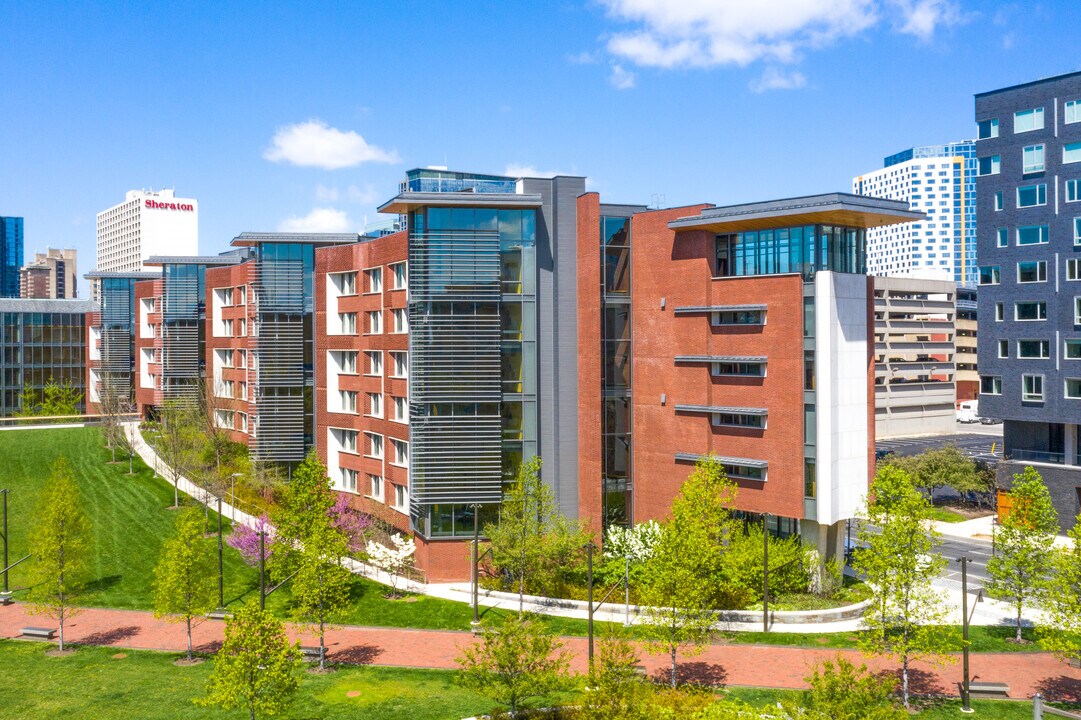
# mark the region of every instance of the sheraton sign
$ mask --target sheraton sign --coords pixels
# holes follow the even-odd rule
[[[168,202],[161,202],[150,199],[144,201],[145,207],[153,209],[163,209],[181,211],[194,211],[194,207],[192,204]]]

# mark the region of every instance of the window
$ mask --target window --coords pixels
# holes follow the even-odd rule
[[[1081,339],[1066,339],[1065,344],[1064,355],[1065,359],[1070,359],[1081,360]]]
[[[981,376],[980,379],[981,382],[980,389],[981,394],[997,395],[1001,395],[1001,376]]]
[[[1023,186],[1018,187],[1016,198],[1018,208],[1032,207],[1046,205],[1046,184],[1042,183],[1037,185]]]
[[[1049,340],[1017,340],[1017,357],[1023,359],[1048,359],[1050,355],[1049,350]]]
[[[358,432],[354,430],[331,428],[332,434],[339,446],[340,451],[350,453],[356,453],[357,449],[357,444]]]
[[[1065,202],[1074,202],[1081,201],[1081,180],[1074,179],[1072,180],[1067,180],[1065,184]]]
[[[1081,245],[1081,217],[1073,218],[1073,241],[1075,245]]]
[[[1074,325],[1081,325],[1081,296],[1077,296],[1079,297],[1074,297]]]
[[[1070,399],[1081,399],[1081,378],[1065,378],[1065,398]]]
[[[237,368],[247,368],[247,351],[243,349],[237,351],[238,363]]]
[[[339,325],[340,325],[342,334],[356,334],[356,324],[357,314],[354,312],[348,312],[346,313],[338,313]]]
[[[1029,402],[1042,402],[1044,398],[1043,385],[1044,376],[1040,375],[1023,374],[1022,377],[1022,400]]]
[[[365,455],[372,458],[383,459],[383,436],[375,433],[365,432]]]
[[[1014,115],[1014,133],[1019,133],[1042,129],[1044,128],[1044,109],[1042,107],[1034,109],[1016,112]]]
[[[999,123],[998,118],[981,121],[978,124],[978,139],[986,139],[997,138],[999,135]]]
[[[356,368],[357,353],[353,351],[332,351],[333,359],[339,368],[339,372],[345,374],[356,374]]]
[[[1000,156],[996,155],[978,159],[978,176],[984,176],[998,174],[1000,171]]]
[[[370,311],[366,313],[368,318],[368,327],[367,332],[370,334],[382,334],[382,311]]]
[[[1009,344],[1008,340],[998,340],[998,358],[1009,358]]]
[[[724,311],[712,313],[711,321],[713,326],[734,325],[763,325],[765,313],[760,310],[750,310],[748,311]]]
[[[378,293],[382,292],[382,272],[381,268],[373,268],[365,271],[367,283],[367,293]]]
[[[343,490],[356,493],[358,473],[356,470],[348,468],[341,468],[341,485]]]
[[[1022,261],[1017,264],[1017,283],[1027,283],[1046,282],[1047,278],[1047,262],[1042,261]]]
[[[404,333],[408,331],[408,325],[407,310],[403,308],[393,309],[394,333]]]
[[[766,419],[765,415],[753,414],[729,413],[714,413],[712,417],[712,425],[717,426],[740,427],[744,428],[763,429],[766,427]]]
[[[1041,144],[1023,147],[1023,174],[1031,173],[1042,172],[1045,170],[1045,146]]]
[[[355,391],[339,390],[342,412],[349,413],[356,413],[356,406],[358,393]]]
[[[383,416],[382,401],[382,394],[378,393],[367,393],[367,402],[366,415],[380,418]]]
[[[1069,124],[1081,121],[1081,99],[1065,102],[1064,124]]]
[[[406,397],[393,396],[393,412],[394,410],[393,420],[400,422],[408,422],[408,403]]]
[[[1022,246],[1026,245],[1045,244],[1049,242],[1048,229],[1048,225],[1040,225],[1036,226],[1023,226],[1017,228],[1017,244]]]
[[[1081,280],[1081,259],[1075,258],[1071,258],[1066,260],[1066,281],[1076,281]]]
[[[236,415],[238,421],[238,425],[236,429],[242,432],[248,432],[248,413],[238,412]]]
[[[1003,201],[1003,192],[999,191],[994,194],[994,207],[995,211],[1002,211],[1004,206]]]
[[[233,429],[233,412],[229,410],[215,410],[215,423],[217,427],[224,429]]]
[[[1004,306],[1002,302],[997,302],[999,303],[995,303],[995,320],[999,322],[1004,321]]]
[[[996,285],[1000,283],[1000,266],[981,266],[979,269],[979,285]]]
[[[1063,155],[1062,164],[1068,164],[1081,162],[1081,143],[1071,143],[1063,145]]]
[[[395,485],[395,508],[405,511],[408,505],[408,493],[406,487],[399,485]]]
[[[1046,320],[1046,302],[1018,302],[1015,306],[1015,319],[1019,321],[1039,321]]]
[[[221,398],[226,398],[230,399],[234,398],[234,394],[235,390],[234,381],[230,380],[218,381],[217,387],[218,391],[217,396]]]
[[[383,370],[382,367],[382,351],[366,351],[365,353],[367,366],[366,367],[366,375],[382,375]]]
[[[347,296],[356,294],[356,272],[347,272],[345,273],[336,273],[329,275],[339,296]]]
[[[384,500],[384,483],[382,477],[374,474],[368,474],[369,481],[370,495],[372,498],[381,502]]]
[[[998,228],[996,236],[997,238],[997,247],[1008,247],[1008,228]]]
[[[760,377],[764,376],[765,364],[758,362],[721,362],[712,364],[712,376],[745,376]]]
[[[408,442],[401,440],[391,438],[393,456],[390,464],[401,466],[407,466],[409,457],[408,446]]]
[[[393,362],[391,377],[398,378],[407,378],[408,364],[407,360],[408,356],[407,352],[397,351],[391,352],[392,364]]]
[[[242,337],[246,336],[247,331],[246,326],[246,319],[239,319],[238,322],[238,331],[235,337]]]
[[[389,265],[393,276],[393,287],[390,289],[397,290],[406,289],[407,285],[406,263],[401,262]]]

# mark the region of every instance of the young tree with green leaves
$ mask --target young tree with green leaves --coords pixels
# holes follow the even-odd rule
[[[282,623],[268,612],[259,608],[257,604],[246,604],[239,609],[233,617],[226,620],[224,643],[215,657],[213,668],[207,684],[207,695],[195,701],[198,705],[228,709],[242,707],[249,711],[250,720],[256,720],[257,714],[270,716],[278,714],[286,708],[299,685],[298,671],[301,664],[300,643],[290,643]]]
[[[537,620],[507,615],[499,626],[485,628],[480,643],[463,648],[456,660],[460,670],[457,680],[463,686],[509,707],[511,716],[515,716],[519,708],[530,700],[569,688],[571,680],[568,671],[570,654],[556,638]]]
[[[588,680],[588,685],[581,697],[578,717],[582,720],[646,720],[651,717],[650,699],[653,694],[651,685],[645,682],[639,673],[640,657],[634,645],[621,634],[615,631],[608,631],[601,635],[593,669]]]
[[[41,408],[41,414],[51,416],[69,416],[77,414],[79,404],[83,399],[83,393],[78,392],[69,379],[61,384],[51,377],[43,389]]]
[[[155,568],[154,593],[154,616],[173,622],[185,622],[187,641],[187,660],[193,660],[192,628],[217,604],[215,576],[216,572],[214,543],[203,534],[203,518],[196,508],[191,507],[178,512],[175,522],[176,534],[164,542],[160,558]]]
[[[1016,612],[1015,638],[1019,643],[1022,638],[1022,615],[1024,607],[1039,597],[1052,567],[1054,539],[1058,529],[1057,513],[1054,508],[1047,488],[1038,472],[1028,465],[1022,473],[1015,474],[1012,488],[1007,494],[1011,501],[1011,509],[999,525],[996,541],[997,552],[986,563],[991,578],[986,587],[992,597],[1011,603]]]
[[[39,413],[39,407],[40,403],[37,391],[29,384],[24,386],[18,397],[19,399],[19,409],[12,414],[16,417],[27,418],[36,417]]]
[[[291,481],[283,490],[281,501],[272,514],[272,519],[277,530],[275,541],[275,572],[289,574],[296,569],[297,555],[308,539],[320,533],[333,524],[329,513],[335,500],[326,469],[313,449],[293,472]]]
[[[579,526],[567,521],[557,508],[553,492],[540,478],[541,459],[537,455],[520,465],[516,481],[504,491],[498,522],[486,524],[483,533],[489,540],[494,565],[510,575],[519,590],[519,618],[524,614],[524,595],[530,579],[551,571],[553,566],[563,567],[580,561],[581,549],[588,539]]]
[[[869,673],[865,664],[859,667],[839,654],[835,662],[827,660],[814,667],[811,675],[804,679],[810,689],[803,692],[799,703],[787,702],[782,706],[788,717],[812,720],[905,720],[909,715],[905,710],[895,707],[890,697],[897,683],[892,677]]]
[[[112,380],[107,376],[102,378],[99,406],[101,429],[103,438],[112,455],[111,462],[116,463],[116,451],[123,441],[123,431],[122,424],[123,407],[126,401],[116,389]]]
[[[935,552],[942,540],[930,523],[931,506],[926,498],[914,487],[910,474],[896,466],[887,465],[879,468],[870,489],[870,501],[867,507],[867,522],[858,537],[864,547],[856,551],[853,566],[865,579],[872,590],[871,605],[863,620],[869,630],[861,635],[861,644],[866,652],[891,656],[902,661],[902,695],[905,706],[909,704],[909,667],[912,660],[946,661],[945,649],[951,645],[951,632],[944,627],[947,616],[944,594],[932,589],[932,581],[946,565],[946,559]]]
[[[937,489],[943,487],[951,487],[962,493],[978,484],[976,462],[952,444],[939,448],[929,449],[915,456],[897,461],[901,468],[909,471],[916,486],[926,490],[930,503],[934,505],[934,494]]]
[[[675,688],[677,677],[677,654],[682,647],[687,655],[699,652],[712,633],[715,622],[716,599],[726,591],[717,589],[727,584],[722,557],[733,531],[729,508],[735,496],[735,486],[729,481],[719,460],[711,456],[700,460],[673,502],[669,519],[645,567],[641,603],[645,605],[643,629],[653,651],[667,653],[671,659],[670,684]]]
[[[318,631],[320,653],[319,658],[319,669],[325,669],[325,635],[327,624],[342,614],[349,604],[352,575],[341,563],[341,558],[347,554],[346,540],[338,529],[328,524],[308,536],[296,554],[297,570],[291,582],[291,613],[296,619],[313,625]]]
[[[155,449],[158,455],[166,463],[165,473],[168,479],[174,486],[174,507],[179,507],[178,481],[197,467],[197,450],[200,426],[197,410],[192,404],[176,400],[167,400],[161,410],[160,420]]]
[[[1037,631],[1044,646],[1061,658],[1074,661],[1081,660],[1081,514],[1068,534],[1071,541],[1070,547],[1054,550],[1052,558],[1052,574],[1045,588],[1043,606],[1046,622]]]
[[[77,612],[75,604],[84,589],[90,559],[91,529],[89,520],[83,508],[81,495],[68,460],[61,455],[54,464],[52,472],[39,497],[30,543],[30,549],[33,557],[26,599],[31,613],[47,615],[57,620],[59,631],[59,650],[64,651],[65,622]]]

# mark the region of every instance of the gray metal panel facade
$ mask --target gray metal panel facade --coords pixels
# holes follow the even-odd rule
[[[523,192],[541,194],[542,206],[538,215],[537,244],[538,286],[537,290],[539,454],[544,462],[541,476],[554,490],[561,511],[569,518],[578,517],[578,431],[577,427],[578,401],[577,364],[578,354],[577,329],[577,197],[585,193],[585,177],[560,176],[550,179],[522,179]]]

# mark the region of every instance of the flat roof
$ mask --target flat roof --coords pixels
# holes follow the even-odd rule
[[[217,255],[215,256],[150,256],[143,264],[154,266],[159,266],[167,264],[191,264],[214,265],[234,265],[246,261],[238,255]]]
[[[33,299],[11,298],[0,298],[0,312],[63,313],[77,313],[96,312],[100,309],[98,304],[90,300],[70,299]]]
[[[1077,76],[1081,76],[1081,71],[1076,71],[1063,74],[1046,77],[1006,87],[980,93],[976,93],[975,96],[977,98],[1018,89],[1061,80]]]
[[[401,214],[419,207],[478,207],[515,208],[537,208],[542,206],[541,194],[495,193],[451,192],[403,192],[377,208],[379,212]]]
[[[667,226],[674,230],[701,229],[719,232],[730,232],[802,225],[824,224],[863,228],[868,228],[927,219],[924,213],[911,210],[907,202],[839,192],[704,209],[698,216],[679,218],[670,222]]]
[[[238,247],[245,246],[252,246],[264,243],[290,243],[327,245],[357,243],[362,236],[358,233],[296,233],[274,232],[242,232],[232,240],[231,245]]]
[[[104,271],[92,270],[83,276],[87,279],[109,278],[146,279],[159,279],[162,273],[151,271]]]

